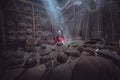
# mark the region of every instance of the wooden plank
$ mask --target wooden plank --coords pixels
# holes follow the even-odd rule
[[[32,15],[32,13],[23,12],[10,9],[3,9],[6,11],[10,11],[16,13],[29,15]]]
[[[85,37],[86,40],[88,37],[89,25],[89,21],[90,15],[88,11],[87,16],[87,21],[86,30],[85,34],[86,32]]]
[[[33,14],[32,12],[33,20],[33,36],[35,40],[35,26],[36,28],[35,21],[35,14],[34,9],[34,5],[32,3],[32,10]]]

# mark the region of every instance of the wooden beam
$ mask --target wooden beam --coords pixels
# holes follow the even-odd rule
[[[24,3],[31,4],[32,4],[37,7],[39,7],[43,9],[49,9],[47,8],[46,8],[37,3],[30,1],[18,0]]]
[[[87,23],[86,28],[85,39],[89,38],[88,37],[89,25],[89,19],[90,15],[88,11],[87,13]]]
[[[100,13],[98,8],[97,13],[97,37],[100,37],[100,26],[99,13]]]
[[[33,22],[33,35],[34,39],[36,39],[35,35],[36,37],[35,30],[35,26],[36,28],[35,21],[35,15],[34,8],[34,4],[32,4],[32,10]]]
[[[74,18],[74,30],[73,28],[74,32],[73,30],[73,36],[77,37],[76,36],[76,33],[75,35],[76,31],[76,8],[74,4],[73,6]]]
[[[115,38],[114,35],[115,37],[114,33],[115,35],[114,30],[114,23],[113,18],[113,14],[110,8],[110,15],[112,28],[112,41],[115,41]]]
[[[32,13],[23,12],[10,9],[4,9],[4,11],[8,11],[21,14],[32,15]]]

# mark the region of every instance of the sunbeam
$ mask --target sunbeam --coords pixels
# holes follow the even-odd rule
[[[55,0],[44,0],[42,1],[44,6],[44,7],[48,8],[46,9],[48,14],[53,26],[56,31],[61,30],[63,31],[65,38],[66,36],[67,42],[69,42],[71,41],[71,36],[70,36],[67,24],[64,19],[64,15],[63,17],[61,10],[59,9],[60,7],[57,1]]]

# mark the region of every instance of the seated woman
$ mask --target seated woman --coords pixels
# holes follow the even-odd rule
[[[63,35],[63,31],[59,30],[57,35],[53,43],[54,46],[56,43],[65,43],[66,41],[65,37]]]

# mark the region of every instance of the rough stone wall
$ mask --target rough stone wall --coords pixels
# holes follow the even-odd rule
[[[7,2],[5,8],[4,6],[5,16],[5,24],[6,28],[7,44],[9,46],[13,46],[17,47],[22,45],[23,43],[24,45],[25,40],[29,38],[33,38],[36,39],[41,40],[41,36],[46,36],[46,37],[50,35],[50,38],[51,40],[53,36],[52,35],[52,26],[49,19],[48,19],[45,9],[36,4],[28,2],[23,2],[16,0],[12,0]],[[33,19],[34,16],[34,21]],[[33,13],[34,11],[34,15]]]

